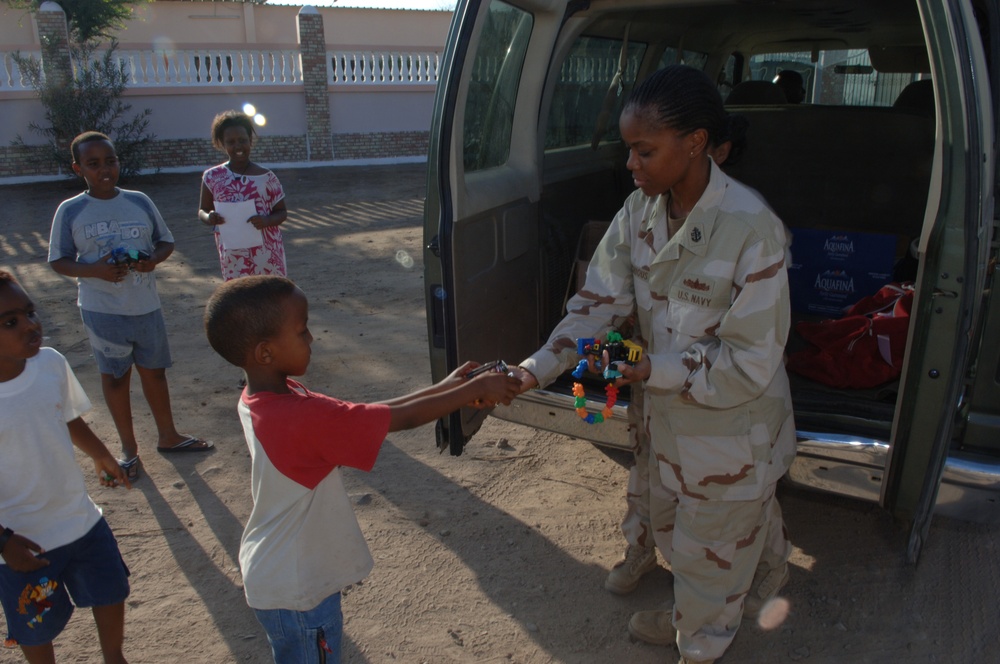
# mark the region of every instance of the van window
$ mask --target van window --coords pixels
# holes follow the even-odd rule
[[[811,52],[789,52],[760,54],[749,57],[750,80],[772,80],[782,70],[793,69],[802,75],[806,92],[805,103],[841,106],[892,106],[902,90],[910,83],[921,78],[921,74],[916,72],[893,72],[877,71],[873,66],[867,50],[862,49],[817,51],[815,61]]]
[[[621,54],[622,40],[616,39],[582,36],[575,42],[563,63],[553,94],[545,140],[545,150],[591,144],[603,104],[617,69]],[[629,88],[633,84],[639,64],[646,48],[645,44],[629,42],[623,79],[625,90],[618,96],[611,110],[611,118],[600,140],[611,141],[620,139],[617,120]]]
[[[708,59],[707,54],[684,50],[679,52],[676,48],[671,47],[667,47],[662,54],[657,70],[672,64],[684,64],[704,71]]]
[[[574,44],[562,66],[553,94],[545,140],[545,150],[591,144],[604,101],[618,67],[622,45],[622,39],[581,36]],[[628,91],[635,83],[636,74],[647,49],[646,43],[629,42],[623,76],[623,89],[611,109],[611,119],[601,137],[601,141],[620,141],[618,121]],[[682,63],[703,70],[708,59],[706,54],[666,47],[657,69],[669,64]]]
[[[533,21],[530,14],[499,0],[494,0],[490,5],[472,67],[468,97],[466,103],[463,148],[465,170],[472,171],[500,166],[508,160],[516,96]]]

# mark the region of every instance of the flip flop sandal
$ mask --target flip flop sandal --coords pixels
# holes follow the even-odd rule
[[[188,453],[205,452],[214,448],[214,444],[210,442],[201,440],[193,436],[189,436],[183,441],[169,448],[161,447],[156,448],[161,453]]]
[[[124,460],[118,460],[118,463],[121,468],[130,482],[134,482],[140,478],[140,461],[138,456],[136,456],[131,459],[126,461]]]

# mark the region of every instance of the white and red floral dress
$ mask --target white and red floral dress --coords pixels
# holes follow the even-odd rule
[[[254,200],[257,215],[270,215],[275,205],[284,198],[284,191],[276,175],[270,170],[258,175],[240,175],[233,173],[224,163],[204,171],[203,182],[211,193],[214,201],[223,202],[238,202]],[[270,226],[262,229],[263,244],[258,247],[229,249],[224,246],[216,227],[215,235],[223,278],[227,281],[249,275],[274,275],[287,276],[285,257],[281,229],[277,226]]]

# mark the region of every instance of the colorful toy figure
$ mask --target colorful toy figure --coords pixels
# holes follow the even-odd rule
[[[151,256],[144,251],[137,250],[129,247],[119,246],[114,249],[111,253],[111,259],[108,261],[116,265],[123,264],[127,265],[131,268],[132,264],[141,260],[148,260]]]
[[[600,373],[608,383],[604,388],[608,398],[604,407],[599,413],[587,413],[585,390],[581,383],[577,382],[573,385],[574,403],[578,416],[589,424],[599,424],[612,416],[612,409],[617,399],[618,390],[613,381],[623,375],[617,369],[617,365],[623,362],[633,365],[641,359],[642,347],[628,340],[624,340],[618,332],[608,332],[604,342],[591,338],[582,338],[577,340],[578,354],[584,356],[572,373],[575,378],[582,379],[584,371]]]
[[[623,362],[633,365],[641,359],[642,349],[639,345],[627,340],[623,340],[619,333],[611,331],[607,333],[605,342],[590,338],[582,338],[577,340],[578,354],[584,356],[572,374],[575,378],[582,378],[584,369],[593,373],[602,373],[605,380],[613,381],[623,375],[615,368],[618,363]]]

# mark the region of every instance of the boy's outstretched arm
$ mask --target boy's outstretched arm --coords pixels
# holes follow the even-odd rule
[[[479,366],[477,362],[467,361],[439,382],[406,395],[382,401],[381,403],[392,406],[401,405],[413,399],[438,393],[450,389],[467,381],[465,375]]]
[[[99,438],[92,431],[81,416],[67,423],[71,439],[75,446],[88,455],[94,461],[95,469],[101,484],[110,487],[115,487],[122,483],[131,490],[131,485],[126,475],[114,457]]]
[[[470,405],[477,400],[508,405],[520,390],[520,380],[500,373],[484,373],[472,379],[463,378],[466,373],[477,365],[467,362],[439,383],[407,395],[382,402],[390,406],[390,418],[389,431],[395,431],[417,427],[440,418],[464,406]]]

